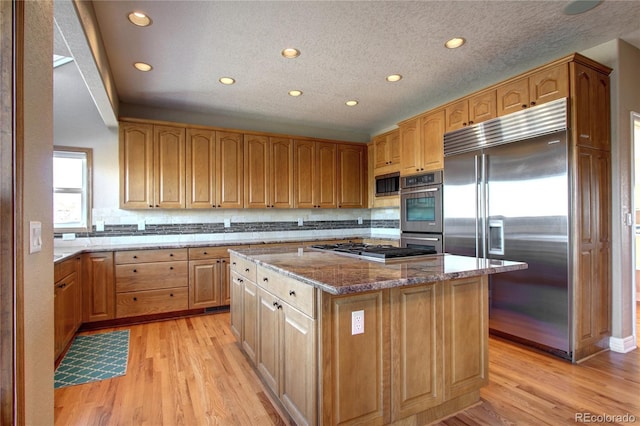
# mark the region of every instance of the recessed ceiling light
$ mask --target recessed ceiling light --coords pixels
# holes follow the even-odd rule
[[[587,12],[602,3],[602,0],[576,0],[568,2],[564,9],[564,14],[569,15],[575,15]]]
[[[147,72],[151,70],[152,70],[152,66],[146,63],[142,62],[136,62],[135,64],[134,62],[134,67],[140,71]]]
[[[402,75],[398,74],[393,74],[388,76],[387,75],[386,80],[389,82],[396,82],[402,79],[403,78]]]
[[[356,100],[350,100],[345,102],[346,105],[352,107],[350,106],[354,106],[358,105],[358,101]]]
[[[225,85],[231,85],[235,83],[236,82],[235,79],[234,79],[230,77],[221,77],[219,80],[219,82]]]
[[[298,90],[290,90],[288,93],[290,96],[295,97],[301,96],[303,93],[302,91]]]
[[[145,14],[141,12],[133,12],[129,13],[128,18],[130,22],[137,26],[145,27],[151,25],[152,22],[150,18]]]
[[[463,38],[458,37],[450,39],[446,42],[445,43],[445,47],[450,48],[448,49],[453,49],[457,48],[461,46],[465,43],[465,39]]]
[[[286,48],[282,50],[281,55],[286,58],[289,59],[298,58],[296,57],[300,56],[300,52],[298,49],[292,48]]]

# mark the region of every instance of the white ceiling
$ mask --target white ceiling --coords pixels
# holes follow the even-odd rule
[[[605,1],[586,14],[570,16],[563,14],[563,8],[570,2],[564,0],[532,1],[514,1],[93,1],[96,19],[121,103],[166,108],[203,114],[224,114],[242,118],[295,123],[304,126],[336,129],[370,135],[392,127],[398,122],[428,109],[567,54],[620,38],[640,47],[640,1]],[[154,22],[149,28],[139,28],[128,22],[127,14],[133,10],[146,12]],[[453,36],[464,37],[468,42],[458,50],[447,50],[442,44]],[[284,47],[297,47],[302,53],[298,59],[288,60],[279,55]],[[154,66],[151,72],[141,73],[131,65],[139,60]],[[223,86],[217,81],[220,76],[231,76],[238,82],[232,86]],[[398,83],[386,83],[385,75],[399,73],[405,77]],[[292,89],[303,90],[303,96],[294,99],[286,93]],[[349,108],[343,103],[356,98],[360,104]]]

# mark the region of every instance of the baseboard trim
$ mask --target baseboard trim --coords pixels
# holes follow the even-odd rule
[[[631,335],[633,336],[629,336],[622,338],[614,337],[610,337],[609,346],[610,344],[610,350],[615,352],[622,353],[627,353],[632,351],[637,348],[635,336]]]

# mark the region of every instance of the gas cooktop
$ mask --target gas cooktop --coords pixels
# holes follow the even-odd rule
[[[398,259],[437,254],[437,251],[432,249],[425,249],[398,247],[387,245],[376,245],[360,243],[339,243],[337,244],[323,244],[310,246],[315,249],[334,252],[340,254],[349,255],[355,257],[366,258],[370,260],[384,261],[394,259]]]

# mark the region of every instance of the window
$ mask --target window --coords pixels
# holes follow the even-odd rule
[[[92,150],[84,148],[54,147],[53,164],[53,192],[54,230],[58,232],[89,231],[91,227],[91,218],[92,200],[91,196],[92,166]]]

